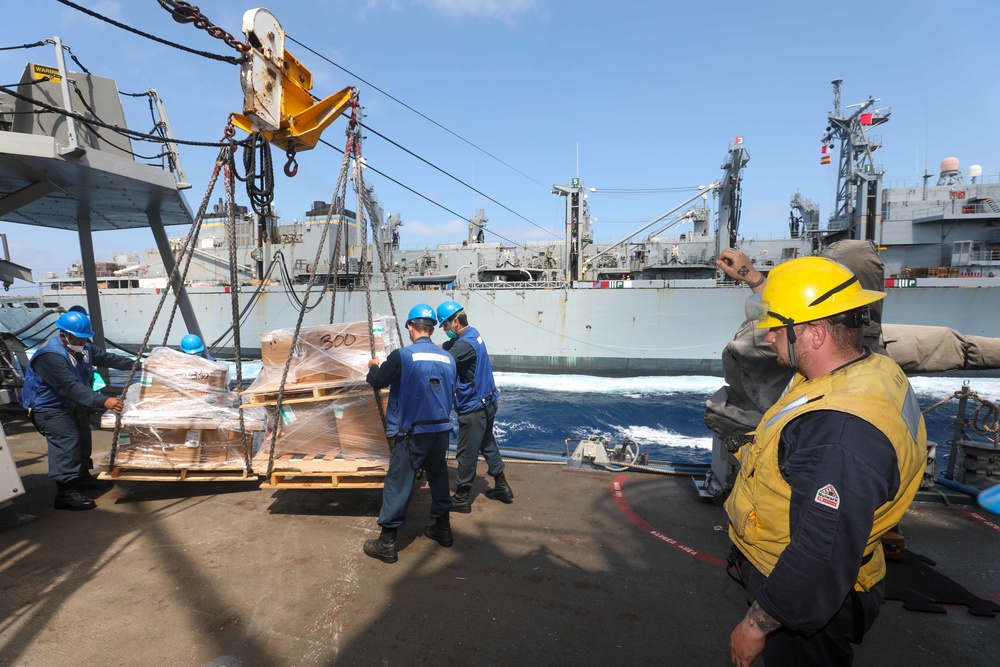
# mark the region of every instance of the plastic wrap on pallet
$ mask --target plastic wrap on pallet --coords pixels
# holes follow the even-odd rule
[[[237,414],[233,411],[238,408],[238,396],[229,390],[229,368],[226,364],[207,360],[195,355],[190,355],[165,347],[153,348],[144,364],[140,383],[129,387],[125,395],[125,414],[140,415],[149,420],[159,415],[170,417],[181,415],[219,418]]]
[[[119,434],[118,446],[114,466],[121,468],[154,469],[184,469],[241,468],[260,450],[263,440],[263,430],[246,431],[246,452],[238,420],[234,422],[219,422],[212,428],[168,428],[152,424],[123,426]]]
[[[389,459],[389,450],[384,428],[373,390],[330,400],[282,405],[281,418],[276,420],[275,406],[268,406],[268,430],[264,446],[269,448],[275,422],[279,428],[274,454],[275,459],[292,456],[321,457],[327,460],[339,458]],[[388,393],[382,391],[383,410]]]
[[[261,334],[262,368],[255,380],[245,393],[257,395],[275,393],[279,390],[286,362],[291,354],[291,360],[285,386],[334,385],[346,387],[365,388],[372,341],[374,341],[375,354],[382,362],[388,353],[401,346],[393,316],[379,316],[374,319],[370,328],[367,321],[302,327],[294,351],[291,346],[295,329],[282,329]]]

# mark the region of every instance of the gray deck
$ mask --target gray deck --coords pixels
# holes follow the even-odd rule
[[[455,664],[459,665],[728,664],[728,635],[746,610],[741,590],[720,568],[670,544],[671,539],[715,560],[728,552],[724,513],[717,504],[699,502],[689,478],[573,472],[552,465],[511,464],[507,471],[517,499],[510,507],[481,497],[486,483],[478,481],[472,515],[453,515],[455,546],[447,550],[420,535],[430,503],[426,486],[414,493],[398,563],[389,566],[361,554],[361,542],[375,536],[380,491],[264,491],[252,483],[123,482],[97,498],[97,510],[79,513],[53,510],[44,441],[25,420],[4,418],[7,433],[27,494],[14,500],[16,510],[38,516],[35,521],[0,531],[0,664],[18,666],[189,665],[199,667]],[[959,606],[942,615],[910,612],[890,600],[857,655],[856,665],[931,665],[994,666],[1000,663],[1000,618],[976,618]],[[905,517],[907,548],[937,560],[939,569],[982,597],[1000,601],[1000,530],[968,516],[966,507],[920,504]],[[109,449],[110,432],[97,432],[95,449]],[[616,478],[622,483],[618,505],[612,489]],[[659,538],[636,525],[658,530]]]

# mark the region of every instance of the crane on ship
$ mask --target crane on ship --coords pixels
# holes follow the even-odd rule
[[[840,142],[838,166],[836,210],[829,219],[827,232],[830,242],[844,238],[874,241],[877,222],[881,221],[883,169],[874,163],[874,154],[882,146],[880,138],[871,136],[870,129],[888,122],[892,110],[888,107],[874,107],[880,99],[869,97],[866,101],[848,106],[842,111],[841,106],[841,85],[843,80],[839,78],[832,81],[834,92],[834,107],[828,118],[828,124],[821,139],[825,148],[832,151],[835,140]],[[851,115],[844,115],[852,109]]]

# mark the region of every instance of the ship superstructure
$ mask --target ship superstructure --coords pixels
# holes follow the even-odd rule
[[[315,201],[302,218],[288,222],[220,201],[203,220],[197,237],[169,236],[148,212],[117,215],[116,224],[153,224],[156,247],[138,254],[131,250],[100,264],[93,254],[88,227],[80,226],[82,260],[67,276],[46,276],[36,297],[0,299],[0,325],[34,345],[47,337],[59,310],[82,304],[103,324],[108,343],[134,352],[149,329],[177,256],[190,253],[191,260],[179,291],[184,325],[170,331],[178,339],[189,331],[200,332],[217,357],[233,353],[232,291],[238,291],[242,356],[256,356],[261,332],[291,326],[305,308],[304,325],[363,320],[373,314],[399,313],[418,303],[453,299],[467,307],[470,319],[489,341],[494,366],[499,370],[612,374],[722,374],[721,351],[743,319],[746,290],[727,280],[714,263],[722,248],[738,246],[765,272],[780,262],[817,252],[840,238],[869,239],[879,247],[887,268],[886,323],[944,325],[968,334],[991,336],[1000,328],[998,209],[999,184],[981,182],[973,169],[964,183],[956,161],[946,160],[936,186],[881,189],[882,172],[872,158],[879,143],[869,129],[889,119],[889,112],[868,99],[847,116],[839,109],[840,80],[823,145],[840,141],[838,206],[824,227],[817,206],[797,192],[792,198],[788,236],[760,238],[740,227],[741,175],[750,158],[741,136],[727,150],[720,176],[668,211],[614,242],[596,242],[586,186],[580,178],[553,185],[553,195],[565,198],[564,239],[515,243],[492,241],[485,210],[471,217],[466,240],[417,248],[406,245],[402,215],[386,213],[369,184],[359,196],[370,224],[358,227],[358,215],[338,202]],[[3,178],[4,220],[56,226],[70,224],[70,215],[15,207],[23,193],[54,189],[44,183],[21,183]],[[5,146],[45,140],[57,162],[71,160],[73,141],[46,126],[11,127],[2,132]],[[158,170],[176,193],[184,186],[181,171]],[[104,157],[101,144],[82,148],[92,166]],[[10,172],[19,156],[0,150],[0,167]],[[39,67],[30,64],[21,87],[45,91],[30,81]],[[305,284],[312,274],[318,286],[304,304]],[[185,204],[169,222],[191,221]],[[155,323],[151,341],[166,334],[166,322]],[[330,212],[334,211],[322,250],[319,241]],[[235,284],[230,269],[230,244],[235,244]],[[46,104],[56,109],[62,96],[51,93]],[[113,81],[100,89],[115,96]],[[229,219],[235,222],[231,237],[225,230]],[[86,76],[66,71],[65,80]],[[90,217],[103,221],[100,208]]]

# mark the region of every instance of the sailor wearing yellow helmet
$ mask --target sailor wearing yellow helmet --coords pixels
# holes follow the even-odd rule
[[[863,289],[852,272],[839,263],[817,256],[788,261],[771,270],[762,291],[751,298],[759,305],[758,329],[768,329],[765,339],[777,353],[779,362],[797,371],[782,397],[765,413],[750,442],[739,451],[741,468],[726,504],[730,536],[734,544],[731,565],[745,589],[749,610],[731,634],[731,664],[749,666],[761,652],[767,665],[851,665],[853,657],[852,643],[859,643],[877,615],[884,596],[885,562],[879,537],[897,524],[917,492],[926,459],[926,432],[919,405],[905,375],[895,362],[862,346],[862,329],[868,318],[868,306],[886,296],[881,292]]]

